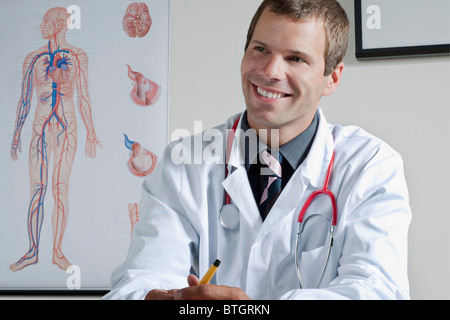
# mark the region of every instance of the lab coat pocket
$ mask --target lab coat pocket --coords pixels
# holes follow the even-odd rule
[[[328,251],[328,245],[325,245],[309,251],[303,252],[300,255],[300,272],[303,284],[303,288],[315,288],[318,286],[322,272],[326,263]]]
[[[298,250],[300,273],[302,280],[303,288],[315,288],[318,286],[327,258],[331,234],[330,233],[332,213],[330,201],[319,201],[325,197],[319,197],[316,201],[312,202],[306,213],[300,229],[300,237],[298,246]]]

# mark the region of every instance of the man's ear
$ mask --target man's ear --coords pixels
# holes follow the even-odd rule
[[[335,92],[339,86],[344,68],[344,62],[340,62],[330,75],[327,76],[326,85],[326,86],[323,91],[322,96],[328,96]]]

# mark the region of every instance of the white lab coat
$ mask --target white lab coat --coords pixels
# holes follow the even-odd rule
[[[105,298],[118,299],[142,299],[149,290],[156,288],[169,289],[187,287],[187,274],[195,273],[201,277],[216,258],[223,262],[218,269],[212,283],[241,287],[251,299],[409,299],[409,288],[407,274],[407,234],[411,216],[401,156],[385,143],[359,128],[351,126],[345,127],[328,124],[319,108],[319,123],[316,136],[307,158],[295,172],[275,203],[263,224],[249,184],[239,144],[241,136],[237,130],[229,163],[229,176],[224,179],[225,169],[223,164],[174,164],[171,159],[172,150],[180,143],[192,143],[196,137],[169,145],[156,169],[144,183],[139,221],[136,225],[126,261],[114,271],[111,278],[112,290]],[[299,289],[294,256],[298,214],[302,205],[311,192],[322,188],[333,149],[335,150],[335,162],[329,189],[337,196],[338,220],[329,262],[319,290],[314,287],[322,269],[326,249],[326,230],[314,230],[314,224],[302,240],[305,248],[301,255],[301,274],[305,289]],[[224,229],[219,222],[219,212],[224,202],[224,188],[240,211],[240,222],[238,228],[231,230]],[[331,207],[326,197],[314,201],[307,214],[321,214],[331,219]],[[234,116],[217,129],[223,131],[231,128],[238,116]]]

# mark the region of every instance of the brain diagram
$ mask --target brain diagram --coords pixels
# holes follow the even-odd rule
[[[148,32],[152,24],[152,20],[147,6],[144,2],[132,2],[127,8],[122,22],[123,28],[125,32],[128,36],[133,38],[138,37],[144,37]]]

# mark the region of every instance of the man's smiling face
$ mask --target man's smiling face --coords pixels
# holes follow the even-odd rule
[[[285,131],[296,135],[304,131],[310,124],[316,111],[321,96],[330,94],[328,86],[331,75],[324,77],[325,63],[325,29],[323,23],[312,20],[303,22],[294,21],[288,17],[275,14],[267,7],[262,14],[256,26],[251,40],[242,60],[241,69],[242,85],[248,113],[248,122],[253,129],[279,129],[281,134]]]

